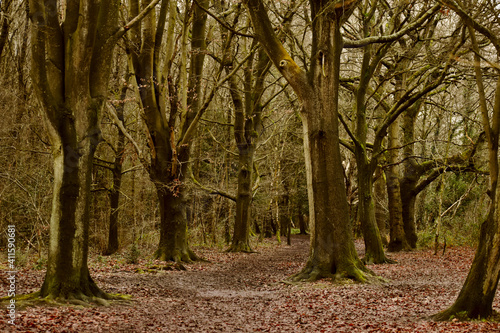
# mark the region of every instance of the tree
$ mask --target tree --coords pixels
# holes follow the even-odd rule
[[[433,317],[438,320],[449,320],[454,317],[467,318],[488,318],[492,313],[492,305],[500,276],[500,198],[498,194],[499,181],[498,151],[500,127],[500,76],[497,77],[494,89],[494,100],[492,104],[488,103],[486,92],[487,87],[483,74],[482,62],[484,61],[497,70],[498,75],[499,66],[488,60],[486,52],[481,52],[475,32],[480,33],[497,53],[492,56],[500,57],[500,41],[495,25],[489,25],[488,21],[482,23],[473,17],[496,20],[498,16],[498,6],[491,1],[483,1],[469,8],[456,1],[439,1],[450,7],[467,24],[472,49],[474,53],[472,64],[474,68],[479,98],[479,104],[488,147],[490,179],[489,186],[489,196],[491,200],[487,217],[481,226],[479,242],[470,270],[458,297],[452,306]],[[481,13],[481,17],[475,15]]]
[[[112,162],[103,158],[95,157],[94,165],[104,168],[110,171],[112,176],[111,184],[109,188],[105,188],[107,194],[109,198],[109,223],[107,247],[103,255],[110,255],[115,253],[119,248],[118,227],[120,206],[119,205],[120,193],[122,184],[123,170],[123,165],[125,157],[125,134],[118,128],[115,140],[106,138],[103,134],[103,142],[106,142],[106,147],[112,151]],[[119,93],[118,99],[115,103],[111,102],[107,107],[114,108],[113,117],[116,117],[118,122],[124,123],[124,114],[126,94],[129,89],[128,80],[122,83]],[[119,81],[117,76],[123,74],[117,71],[114,78],[115,81]],[[127,79],[131,76],[126,75]],[[116,60],[119,64],[119,59]]]
[[[338,102],[340,57],[342,50],[342,40],[341,27],[356,7],[359,1],[310,1],[310,6],[312,21],[312,48],[310,58],[310,69],[306,72],[300,68],[286,51],[276,35],[266,9],[261,0],[244,0],[249,11],[256,36],[272,61],[292,87],[302,103],[302,113],[309,199],[311,241],[309,258],[303,270],[294,277],[295,280],[313,280],[334,275],[351,278],[360,281],[367,281],[373,275],[359,260],[355,249],[349,217],[340,154],[338,124]]]
[[[249,234],[251,218],[251,206],[253,186],[254,155],[259,134],[262,129],[262,121],[261,117],[263,105],[261,98],[265,88],[264,81],[269,69],[269,59],[263,50],[261,49],[255,69],[253,64],[254,60],[252,56],[247,60],[248,64],[245,70],[245,97],[244,101],[239,92],[236,76],[232,76],[229,81],[230,85],[230,91],[234,107],[235,114],[234,127],[234,134],[238,150],[238,180],[236,200],[236,211],[233,238],[229,251],[234,252],[244,251],[245,252],[252,252],[249,243]]]
[[[31,0],[29,17],[32,23],[31,46],[32,59],[31,72],[35,93],[46,117],[47,128],[52,146],[54,162],[53,200],[50,224],[50,240],[47,272],[39,296],[45,298],[77,299],[85,301],[112,297],[100,289],[90,276],[87,264],[89,228],[89,210],[90,184],[94,153],[100,140],[99,119],[108,91],[111,61],[115,44],[124,33],[157,4],[158,0],[153,2],[139,15],[123,27],[119,27],[119,1],[94,1],[68,2],[62,7],[57,0],[36,1]]]
[[[345,42],[346,48],[364,47],[360,72],[359,83],[355,84],[352,79],[343,79],[341,84],[355,95],[354,117],[356,122],[352,131],[342,115],[341,120],[353,144],[345,145],[355,153],[358,170],[358,181],[359,213],[367,251],[365,261],[370,262],[382,262],[386,261],[376,226],[372,191],[373,175],[383,154],[388,155],[389,163],[387,174],[391,235],[390,250],[400,250],[406,247],[400,219],[404,211],[395,201],[400,198],[394,173],[396,143],[399,139],[396,129],[399,116],[404,114],[421,103],[422,99],[442,85],[447,77],[449,69],[454,60],[453,56],[463,41],[457,41],[460,29],[456,29],[452,32],[450,45],[443,49],[436,66],[425,65],[418,73],[429,79],[422,85],[421,75],[414,74],[408,79],[403,78],[408,74],[404,63],[413,57],[413,52],[418,51],[419,37],[415,38],[416,29],[424,27],[424,36],[437,23],[433,18],[440,8],[439,4],[429,8],[425,7],[418,8],[421,12],[411,21],[412,10],[401,4],[390,10],[391,18],[389,26],[391,34],[384,36],[370,36],[363,39]],[[382,108],[385,112],[373,126],[373,143],[367,142],[369,125],[367,112],[369,99],[374,99],[375,108]],[[392,54],[398,40],[400,45],[405,45],[404,35],[409,35],[408,39],[416,39],[416,48],[408,47],[402,55]],[[365,9],[366,15],[362,15],[364,35],[371,33],[366,27],[375,12],[373,7],[371,10]],[[389,88],[386,81],[396,78],[394,89]],[[383,143],[389,131],[388,154]],[[377,119],[374,109],[372,118]],[[375,48],[373,43],[382,44]]]
[[[205,30],[206,14],[196,7],[193,22],[192,41],[193,53],[190,79],[188,84],[186,64],[187,58],[187,45],[191,13],[190,2],[186,1],[184,12],[181,48],[181,59],[179,97],[172,76],[171,69],[173,64],[175,41],[174,35],[177,17],[177,2],[162,1],[158,17],[153,11],[148,15],[141,25],[131,30],[129,47],[132,69],[135,75],[150,141],[149,145],[151,160],[145,166],[156,188],[160,210],[160,240],[155,256],[161,260],[190,261],[199,259],[189,248],[187,240],[186,201],[184,183],[189,155],[191,137],[184,136],[198,110],[200,101],[200,82],[204,61]],[[136,14],[140,11],[141,1],[135,0],[130,2],[130,12]],[[176,132],[176,125],[179,112],[182,113],[181,132]],[[161,49],[165,47],[165,60],[161,63]],[[167,39],[163,36],[168,21]],[[188,90],[192,91],[188,97]],[[166,39],[167,45],[163,46]]]
[[[180,54],[178,75],[175,80],[173,66],[175,58],[176,40],[174,36],[178,10],[176,2],[163,2],[158,17],[152,12],[146,17],[141,28],[132,29],[130,39],[131,61],[136,79],[148,134],[151,163],[143,160],[147,170],[156,188],[159,201],[161,219],[160,226],[160,241],[155,255],[158,259],[188,262],[199,258],[188,246],[186,208],[187,204],[185,179],[189,172],[190,154],[199,121],[209,106],[218,89],[242,66],[243,62],[235,64],[233,68],[225,77],[221,77],[225,66],[222,62],[213,72],[214,81],[211,87],[202,93],[207,41],[206,36],[207,13],[205,9],[210,1],[206,0],[192,3],[186,0],[185,4],[182,31],[180,37]],[[229,34],[222,44],[222,59],[227,58],[234,34]],[[131,1],[131,13],[139,12],[139,1]],[[188,39],[191,35],[190,52],[191,58],[188,60]],[[161,61],[162,50],[165,50],[165,61]],[[167,36],[163,35],[168,18]],[[190,59],[189,71],[187,64]]]

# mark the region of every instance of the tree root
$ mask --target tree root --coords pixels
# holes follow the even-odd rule
[[[333,278],[334,276],[332,273],[325,269],[321,269],[320,267],[307,264],[303,270],[291,276],[289,280],[293,282],[314,282],[324,278]]]
[[[80,292],[75,294],[71,293],[67,295],[51,295],[44,297],[40,297],[40,292],[39,292],[15,296],[16,306],[17,309],[25,309],[26,307],[47,306],[78,306],[82,307],[101,306],[107,307],[116,303],[127,304],[132,301],[131,296],[119,294],[111,294],[105,293],[104,297],[94,296],[87,296]],[[12,297],[4,297],[0,299],[0,304],[9,303]]]
[[[181,250],[175,249],[177,250],[172,250],[158,249],[155,253],[155,258],[162,261],[171,261],[179,263],[182,262],[187,263],[191,263],[195,261],[206,261],[195,254],[191,249],[187,248],[188,249]]]
[[[346,264],[342,265],[334,272],[326,268],[319,265],[308,262],[304,268],[299,272],[286,279],[292,283],[305,282],[314,282],[326,278],[330,278],[335,283],[344,283],[347,281],[362,283],[376,283],[387,282],[386,280],[378,276],[359,262],[359,264]]]
[[[465,310],[461,310],[456,308],[453,306],[449,308],[440,312],[429,317],[430,320],[439,321],[454,321],[456,320],[461,321],[482,320],[484,319],[494,321],[500,321],[500,314],[492,309],[490,314],[485,316],[481,316],[477,314],[471,315],[471,313]]]
[[[156,273],[159,271],[185,271],[187,270],[185,266],[178,262],[169,262],[162,265],[151,265],[144,269],[140,268],[136,268],[135,272],[140,273]]]
[[[238,242],[235,244],[231,244],[231,246],[224,252],[233,253],[239,253],[237,252],[246,253],[257,253],[256,251],[252,250],[249,244],[247,243],[242,242]]]

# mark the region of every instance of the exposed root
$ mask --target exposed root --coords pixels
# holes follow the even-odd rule
[[[67,295],[49,295],[45,297],[40,297],[40,292],[39,292],[15,296],[16,308],[19,309],[23,309],[27,307],[46,306],[72,306],[72,305],[84,307],[101,306],[110,306],[115,303],[130,303],[132,299],[130,295],[114,294],[110,294],[104,293],[105,297],[91,296],[84,295],[83,293],[71,293]],[[5,303],[9,303],[12,297],[5,297],[0,299],[0,304]]]
[[[371,256],[365,256],[362,260],[362,261],[365,265],[380,264],[395,264],[398,262],[385,256],[384,257],[380,259],[376,258],[374,258]]]
[[[206,261],[195,254],[192,250],[188,248],[181,250],[177,249],[173,250],[163,249],[165,248],[159,248],[155,253],[155,258],[162,261],[171,261],[179,263],[182,262],[187,263],[191,263],[194,261]]]
[[[453,306],[449,308],[440,312],[429,317],[429,319],[436,321],[462,321],[481,320],[485,319],[491,321],[500,321],[500,314],[492,309],[490,315],[481,316],[476,313],[472,315],[469,311],[457,309]]]
[[[322,266],[313,264],[309,261],[301,271],[293,275],[290,278],[286,279],[292,283],[303,282],[314,282],[326,278],[330,278],[335,283],[345,283],[346,281],[362,283],[376,283],[387,282],[386,280],[378,276],[358,261],[358,265],[354,264],[340,265],[334,273]]]
[[[185,271],[187,270],[185,266],[178,262],[168,262],[163,265],[151,265],[144,269],[138,267],[135,271],[138,273],[156,273],[159,271]]]
[[[317,266],[308,263],[301,271],[291,276],[289,280],[293,282],[314,282],[321,279],[326,278],[330,278],[334,275],[326,269],[323,269]]]
[[[238,253],[236,252],[247,253],[257,253],[256,251],[252,250],[249,244],[244,242],[238,242],[231,244],[231,246],[224,252]]]

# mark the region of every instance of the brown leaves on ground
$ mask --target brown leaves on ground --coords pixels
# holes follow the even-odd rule
[[[220,252],[212,249],[197,248],[196,252],[211,261],[185,265],[188,270],[147,270],[151,262],[142,261],[135,265],[120,264],[112,259],[91,264],[92,275],[99,286],[108,292],[132,295],[135,300],[130,305],[118,304],[108,307],[38,307],[19,310],[15,328],[7,323],[6,316],[0,319],[0,331],[35,332],[327,332],[500,332],[500,324],[484,322],[432,322],[428,317],[450,305],[456,298],[467,273],[474,251],[469,248],[451,248],[443,255],[434,256],[430,250],[389,254],[399,263],[391,265],[371,265],[370,269],[387,279],[388,283],[368,285],[351,283],[333,285],[327,280],[304,284],[290,285],[279,282],[301,269],[308,254],[308,237],[294,236],[291,247],[266,241],[255,248],[259,253],[249,254]],[[23,270],[18,275],[18,293],[35,292],[43,282],[43,271]],[[6,283],[1,275],[2,290],[6,290]],[[499,304],[497,300],[494,305],[498,310]]]

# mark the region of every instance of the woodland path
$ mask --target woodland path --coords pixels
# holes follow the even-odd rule
[[[146,269],[151,262],[142,261],[135,265],[120,264],[120,260],[109,258],[91,263],[92,276],[105,291],[133,295],[134,301],[129,304],[120,304],[109,307],[78,308],[74,307],[30,308],[18,311],[17,326],[11,327],[0,317],[0,331],[35,332],[408,332],[500,332],[500,323],[472,322],[435,323],[426,318],[443,309],[455,299],[468,270],[473,254],[473,249],[462,247],[451,248],[443,255],[434,256],[431,250],[389,254],[399,262],[393,265],[371,265],[369,268],[390,281],[377,285],[348,284],[336,285],[327,280],[290,286],[279,282],[301,269],[308,254],[308,236],[293,236],[292,246],[276,245],[276,240],[267,240],[256,246],[256,254],[230,254],[207,248],[195,247],[196,252],[211,261],[186,265],[187,271],[137,272]],[[19,292],[37,291],[43,279],[43,272],[25,269],[19,272]],[[1,275],[2,287],[5,291],[5,276]],[[498,296],[494,308],[499,308]],[[361,242],[356,244],[361,253]]]

